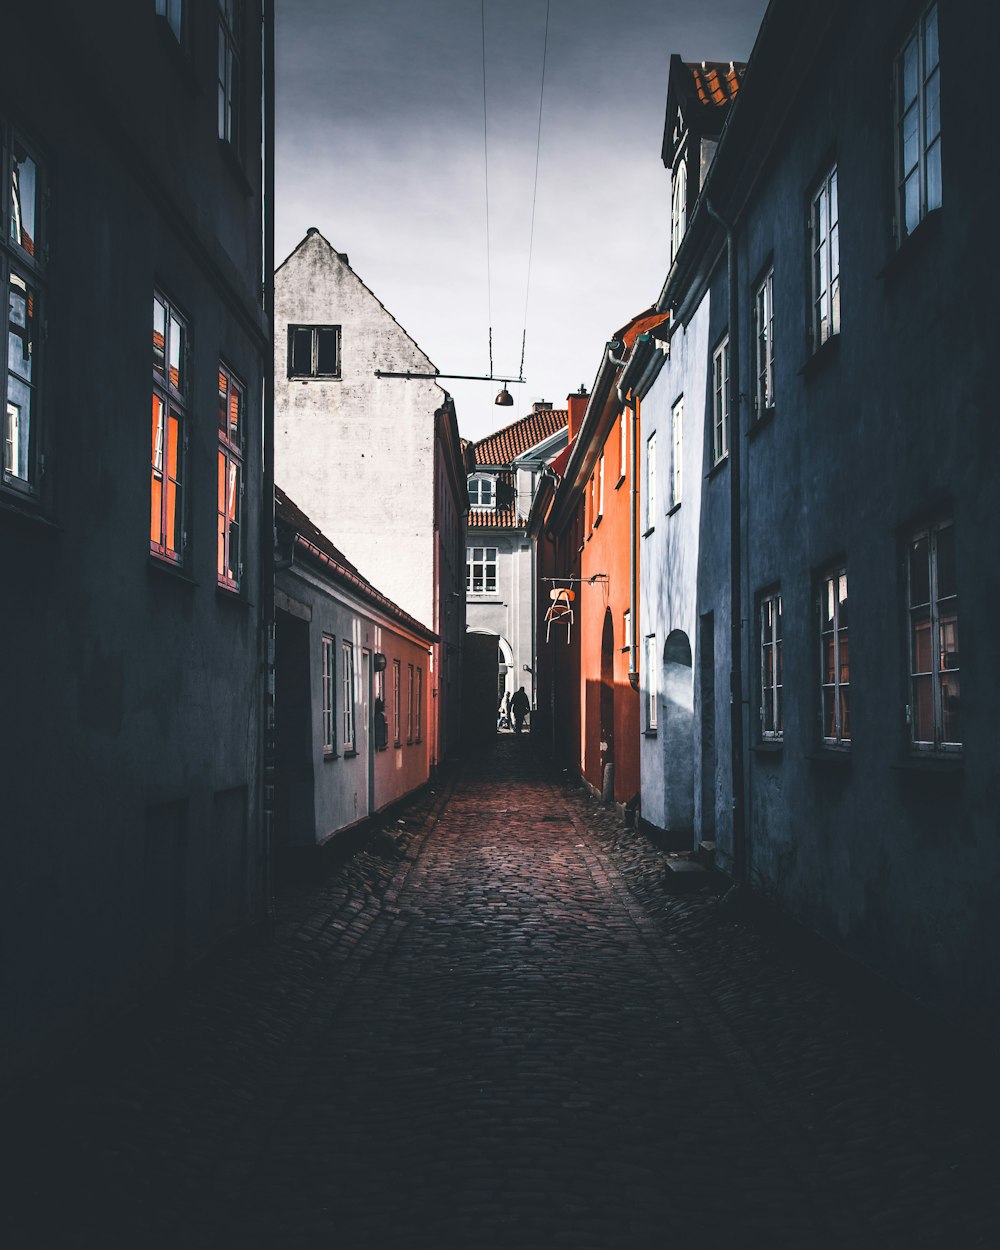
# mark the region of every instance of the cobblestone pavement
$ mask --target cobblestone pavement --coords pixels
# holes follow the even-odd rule
[[[662,854],[579,791],[553,781],[533,762],[529,741],[502,740],[493,756],[469,764],[455,786],[414,802],[399,825],[318,887],[299,887],[283,897],[276,936],[220,958],[171,998],[58,1072],[8,1113],[0,1240],[5,1246],[444,1248],[678,1248],[939,1247],[958,1250],[1000,1246],[994,1094],[981,1064],[959,1070],[860,1005],[779,943],[736,919],[711,890],[677,899],[664,893]]]

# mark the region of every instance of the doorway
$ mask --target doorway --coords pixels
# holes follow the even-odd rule
[[[688,636],[682,630],[674,630],[667,637],[664,648],[663,697],[663,711],[665,828],[670,832],[690,836],[694,829],[694,756],[693,677],[691,648]]]

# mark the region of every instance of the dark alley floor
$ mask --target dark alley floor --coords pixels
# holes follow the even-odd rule
[[[178,993],[64,1067],[7,1116],[0,1240],[7,1247],[428,1247],[591,1248],[836,1247],[990,1247],[1000,1244],[995,1180],[999,1158],[992,1088],[868,1009],[773,939],[736,920],[711,891],[675,898],[663,892],[661,854],[578,791],[554,781],[535,764],[529,739],[502,738],[493,754],[470,763],[455,783],[415,801],[395,828],[399,854],[387,843],[359,854],[323,883],[286,892],[274,937],[225,955]]]

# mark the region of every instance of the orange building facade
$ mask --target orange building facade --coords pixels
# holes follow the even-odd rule
[[[639,406],[628,383],[630,356],[640,335],[647,339],[666,318],[648,310],[631,321],[608,343],[591,393],[569,396],[570,445],[553,466],[554,473],[536,499],[530,528],[539,550],[539,704],[549,703],[549,735],[555,759],[579,774],[594,792],[628,809],[638,802],[640,733],[638,579],[640,507],[636,449],[641,435]],[[565,598],[551,599],[552,592],[572,591],[567,618]],[[555,604],[554,620],[549,625],[545,609]]]

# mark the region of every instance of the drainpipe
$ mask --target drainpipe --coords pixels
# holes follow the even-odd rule
[[[745,768],[743,719],[741,521],[741,458],[739,340],[739,301],[735,231],[733,226],[722,217],[710,200],[706,199],[707,212],[722,228],[726,234],[729,307],[729,397],[730,518],[731,698],[731,750],[734,883],[738,886],[747,884],[749,871],[744,782]]]
[[[274,914],[272,847],[273,839],[275,767],[274,707],[275,640],[274,582],[275,548],[274,495],[274,381],[273,348],[269,346],[264,362],[262,454],[263,468],[261,531],[261,578],[262,628],[264,648],[263,769],[262,815],[263,819],[263,889],[268,926],[273,926]],[[262,12],[263,76],[263,147],[264,179],[263,302],[269,336],[273,343],[274,325],[274,188],[275,118],[274,99],[275,67],[274,44],[274,0],[263,0]]]

